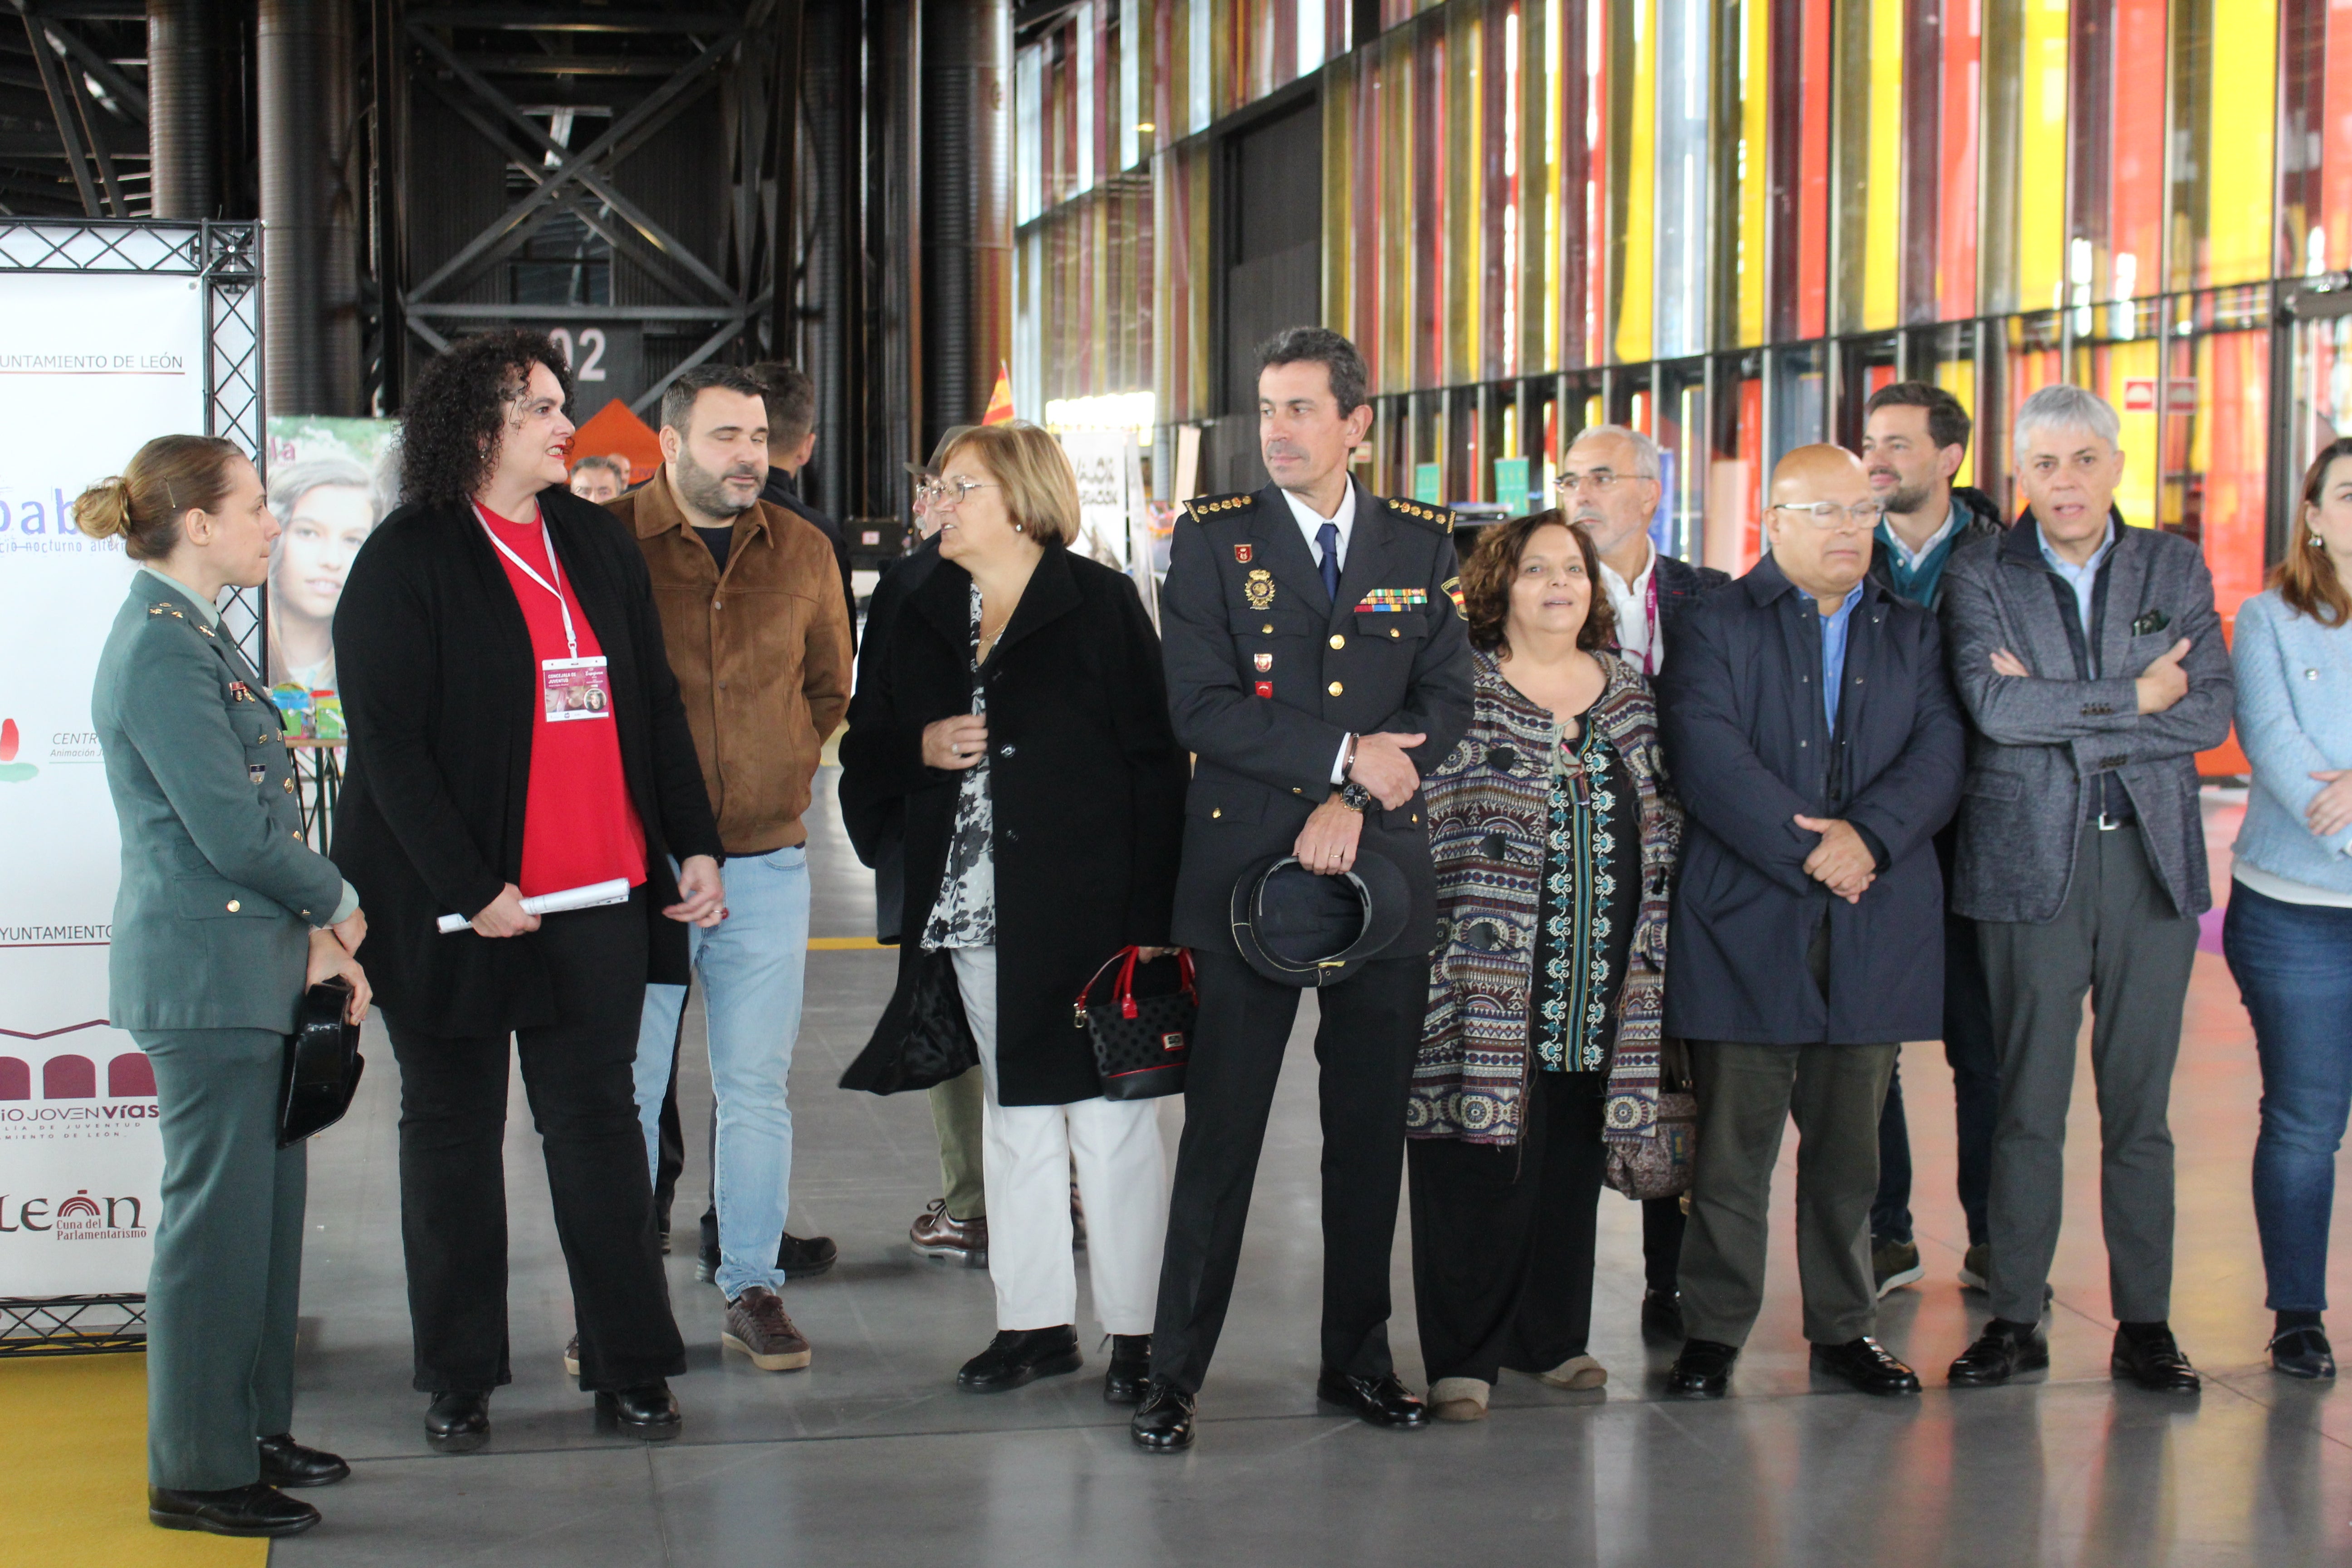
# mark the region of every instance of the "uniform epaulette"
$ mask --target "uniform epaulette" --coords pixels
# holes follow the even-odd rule
[[[1454,528],[1454,515],[1449,508],[1400,498],[1385,498],[1385,504],[1391,510],[1442,533],[1450,534]]]
[[[1196,498],[1183,503],[1187,513],[1196,520],[1203,520],[1215,515],[1246,510],[1254,506],[1256,498],[1251,492]]]
[[[148,610],[149,617],[168,616],[184,622],[191,626],[199,633],[208,638],[215,637],[214,630],[200,619],[192,620],[179,605],[170,600],[151,602]]]

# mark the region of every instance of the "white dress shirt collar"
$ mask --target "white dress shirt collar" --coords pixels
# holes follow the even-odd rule
[[[1338,510],[1331,517],[1324,518],[1300,495],[1287,489],[1281,491],[1308,547],[1309,560],[1320,563],[1320,552],[1316,535],[1327,521],[1338,525],[1339,542],[1339,561],[1343,570],[1357,510],[1356,487],[1351,478],[1347,485]]]

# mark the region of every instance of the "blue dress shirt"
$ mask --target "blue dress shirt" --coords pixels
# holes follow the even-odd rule
[[[1823,694],[1829,731],[1835,735],[1851,616],[1863,592],[1863,584],[1858,582],[1833,613],[1820,617],[1822,640]]]

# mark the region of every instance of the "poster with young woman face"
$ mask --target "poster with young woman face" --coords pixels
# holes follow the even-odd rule
[[[268,584],[268,679],[273,686],[292,682],[314,692],[337,688],[331,634],[332,616],[352,562],[375,524],[396,504],[396,470],[390,452],[394,421],[283,416],[269,419],[268,505],[280,528]]]

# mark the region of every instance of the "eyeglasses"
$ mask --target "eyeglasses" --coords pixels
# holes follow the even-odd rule
[[[1606,494],[1622,481],[1651,478],[1645,475],[1620,475],[1607,469],[1596,469],[1581,475],[1572,472],[1562,473],[1554,479],[1553,487],[1564,496],[1574,497],[1582,489],[1597,497]]]
[[[1827,501],[1799,503],[1774,503],[1767,510],[1787,511],[1802,515],[1816,530],[1824,531],[1836,531],[1843,525],[1848,529],[1866,531],[1875,528],[1885,514],[1884,503],[1873,500],[1856,503],[1849,508]]]
[[[915,493],[915,500],[928,508],[946,507],[951,509],[959,506],[975,490],[987,488],[1003,488],[999,485],[959,478],[928,483],[918,488]]]

